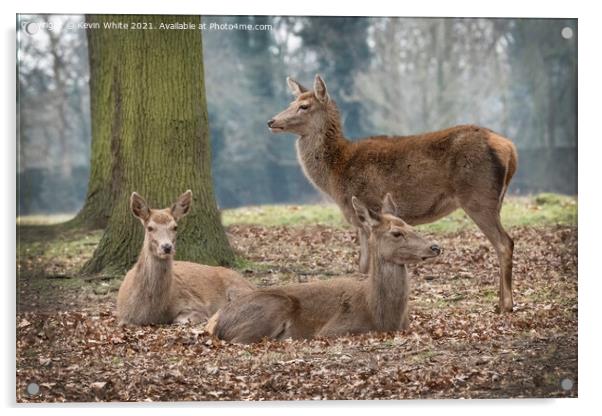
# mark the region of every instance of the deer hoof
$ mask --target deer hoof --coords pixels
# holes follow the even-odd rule
[[[509,313],[513,312],[513,305],[512,301],[508,302],[505,302],[501,301],[500,304],[496,305],[495,308],[495,312],[498,313]]]

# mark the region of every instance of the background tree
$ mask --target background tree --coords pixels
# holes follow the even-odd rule
[[[275,44],[275,40],[270,31],[264,30],[248,31],[237,31],[235,35],[237,47],[244,61],[248,62],[243,75],[246,82],[247,90],[253,101],[253,108],[257,109],[257,114],[264,114],[265,121],[259,116],[250,119],[248,126],[252,131],[263,131],[265,138],[256,148],[262,154],[263,163],[259,166],[267,186],[268,197],[274,202],[279,203],[289,200],[289,190],[286,183],[286,177],[283,173],[283,168],[280,164],[283,145],[290,148],[289,144],[279,138],[270,137],[269,132],[266,127],[266,122],[270,117],[271,107],[278,98],[274,86],[277,81],[278,71],[266,71],[266,67],[278,68],[273,48]],[[238,23],[246,24],[265,25],[271,23],[272,18],[268,16],[237,16]],[[287,75],[282,74],[282,80]]]
[[[353,96],[354,75],[358,69],[364,67],[371,59],[370,49],[367,42],[370,27],[366,18],[344,17],[329,17],[317,18],[307,17],[302,20],[295,33],[302,38],[303,53],[312,53],[319,64],[319,70],[327,81],[329,90],[337,93],[337,105],[343,110],[344,116],[343,121],[346,133],[351,138],[364,136],[368,133],[361,128],[362,110],[361,103]],[[315,74],[311,74],[310,81]]]
[[[18,211],[23,214],[35,212],[73,212],[80,208],[85,195],[88,172],[90,136],[89,130],[88,69],[86,37],[84,31],[68,31],[65,26],[81,21],[79,16],[36,15],[22,18],[27,21],[35,21],[54,30],[39,30],[34,36],[24,33],[22,26],[18,25],[19,52],[17,98],[19,112],[18,135],[19,154],[18,161],[19,182]]]
[[[154,24],[155,30],[112,30],[98,29],[90,31],[89,42],[92,57],[102,57],[91,61],[95,67],[91,73],[95,141],[109,142],[110,153],[105,153],[103,161],[110,164],[111,180],[111,191],[115,196],[111,213],[104,233],[92,259],[83,267],[84,274],[98,273],[111,275],[124,272],[135,260],[143,240],[143,232],[140,223],[131,214],[128,207],[130,194],[136,190],[154,207],[168,207],[178,195],[187,189],[193,189],[194,201],[191,214],[183,220],[178,243],[177,258],[209,264],[230,264],[234,259],[221,224],[213,192],[210,165],[209,131],[203,74],[201,32],[194,30],[161,30],[158,25],[180,22],[200,24],[199,16],[127,16],[127,22],[141,21]],[[117,22],[121,16],[91,15],[86,18],[91,23]]]

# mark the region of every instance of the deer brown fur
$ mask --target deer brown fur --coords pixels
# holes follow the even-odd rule
[[[313,91],[309,91],[294,80],[287,78],[288,86],[296,97],[289,107],[267,122],[272,132],[290,132],[299,135],[296,145],[299,160],[305,174],[312,183],[336,202],[347,221],[357,227],[360,246],[360,272],[367,272],[369,263],[367,236],[355,216],[351,201],[352,195],[357,195],[373,210],[378,211],[382,198],[386,191],[390,191],[399,209],[399,215],[411,225],[433,222],[461,207],[484,233],[496,250],[501,269],[499,303],[500,311],[511,311],[513,307],[512,292],[512,269],[513,241],[501,225],[500,214],[503,199],[511,179],[517,168],[517,151],[512,142],[489,129],[473,125],[463,125],[415,136],[375,136],[355,141],[348,140],[343,136],[339,112],[335,103],[329,96],[324,81],[316,74]]]
[[[415,232],[410,226],[394,215],[395,210],[392,198],[387,194],[381,213],[375,214],[354,197],[352,203],[357,213],[358,221],[369,236],[368,243],[371,250],[370,276],[367,280],[361,281],[349,278],[340,278],[323,281],[291,285],[278,288],[257,289],[242,296],[229,303],[209,320],[207,330],[221,339],[243,343],[254,343],[265,337],[276,339],[294,338],[299,339],[326,336],[332,337],[363,332],[404,330],[408,328],[408,304],[409,286],[406,264],[418,262],[439,255],[441,250],[436,244],[429,242]]]
[[[119,290],[117,301],[117,317],[120,325],[130,324],[135,325],[178,323],[188,322],[196,323],[204,321],[217,311],[231,299],[241,294],[254,289],[253,285],[234,271],[221,267],[214,267],[183,261],[174,261],[177,221],[189,212],[192,201],[192,191],[186,191],[170,208],[160,209],[150,209],[144,199],[134,192],[131,197],[130,203],[132,211],[141,221],[145,229],[145,237],[143,246],[137,262],[127,274]]]

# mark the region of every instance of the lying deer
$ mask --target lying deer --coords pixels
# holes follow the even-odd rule
[[[131,195],[130,204],[132,212],[141,222],[145,230],[144,243],[137,262],[127,274],[119,290],[117,301],[117,314],[120,325],[130,324],[139,325],[168,323],[201,322],[206,320],[224,305],[231,298],[254,289],[254,286],[234,271],[221,267],[214,267],[183,261],[174,261],[177,221],[189,213],[192,202],[192,192],[188,189],[170,208],[160,209],[151,209],[143,198],[135,192]]]
[[[289,107],[267,122],[272,132],[290,132],[299,135],[296,145],[298,158],[305,174],[316,187],[330,196],[338,205],[347,221],[357,228],[360,245],[360,272],[368,272],[369,260],[368,235],[354,214],[351,195],[358,195],[370,209],[378,211],[385,190],[390,190],[399,209],[399,215],[412,225],[430,223],[449,214],[458,208],[462,208],[484,233],[496,250],[501,270],[499,304],[501,312],[513,310],[512,289],[512,271],[513,241],[501,225],[500,212],[504,196],[517,167],[517,153],[514,145],[507,139],[488,129],[470,125],[465,125],[420,135],[403,137],[373,136],[352,143],[343,136],[339,112],[335,103],[329,96],[324,81],[316,74],[313,91],[309,91],[294,80],[287,78],[289,87],[296,98]]]
[[[368,236],[371,257],[369,278],[363,281],[347,278],[342,278],[271,288],[257,289],[232,301],[210,319],[206,329],[220,339],[242,343],[254,343],[265,337],[277,339],[293,338],[298,339],[326,336],[332,337],[374,331],[387,331],[404,330],[408,328],[408,302],[409,286],[406,264],[415,263],[437,256],[442,252],[438,245],[428,241],[418,234],[407,224],[395,215],[396,207],[391,195],[387,194],[382,205],[382,212],[374,213],[356,198],[352,196],[352,202],[358,221]]]

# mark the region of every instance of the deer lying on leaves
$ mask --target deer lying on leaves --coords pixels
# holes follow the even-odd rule
[[[229,303],[209,320],[206,329],[218,338],[239,343],[254,343],[264,338],[283,339],[289,338],[298,339],[326,336],[332,337],[374,331],[387,331],[404,330],[408,328],[408,303],[409,287],[406,264],[415,263],[440,255],[441,249],[437,244],[427,241],[402,220],[395,215],[396,207],[391,195],[387,194],[382,205],[382,212],[374,213],[354,196],[352,202],[358,221],[367,235],[371,255],[369,279],[363,281],[347,278],[341,278],[274,288],[263,288],[245,294]]]
[[[458,126],[439,131],[413,136],[375,136],[352,142],[344,137],[338,108],[328,94],[325,82],[316,74],[313,91],[308,90],[294,80],[286,78],[295,99],[288,108],[275,116],[267,123],[272,132],[289,132],[299,135],[296,144],[298,158],[305,174],[316,187],[330,196],[338,205],[347,221],[357,228],[360,245],[360,271],[364,273],[368,271],[370,257],[367,233],[353,212],[352,195],[360,197],[370,209],[378,211],[385,191],[389,189],[399,209],[399,216],[412,225],[434,222],[461,207],[487,237],[496,250],[501,270],[499,298],[500,312],[513,310],[512,287],[512,262],[514,242],[501,225],[500,212],[504,196],[517,167],[517,151],[512,142],[488,129],[472,125]]]
[[[253,290],[254,286],[234,271],[221,267],[214,267],[183,261],[174,261],[177,221],[189,213],[192,202],[192,192],[188,189],[170,208],[160,209],[151,209],[143,198],[135,192],[131,195],[130,204],[132,212],[141,222],[145,230],[144,243],[137,262],[127,274],[119,290],[117,301],[117,317],[120,325],[130,324],[137,325],[179,323],[189,322],[194,323],[205,321],[225,304],[234,296]]]

